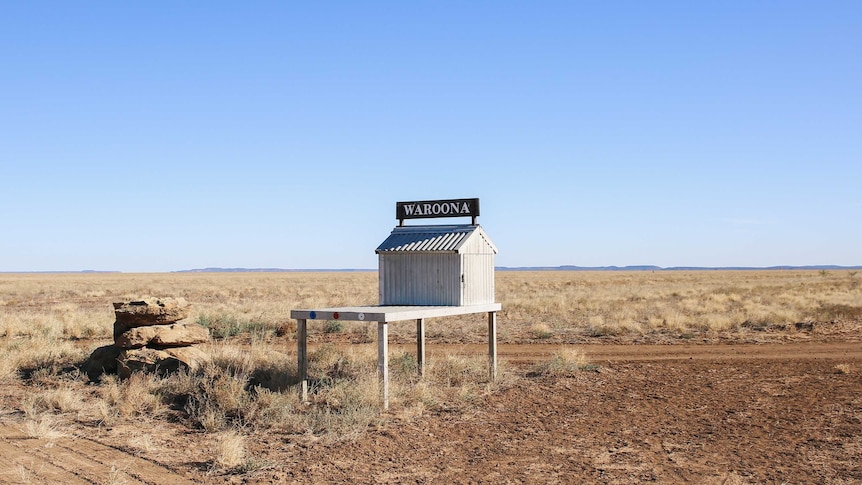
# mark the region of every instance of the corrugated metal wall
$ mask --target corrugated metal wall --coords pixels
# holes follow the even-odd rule
[[[493,303],[495,299],[494,276],[495,253],[479,232],[472,237],[461,248],[461,260],[464,273],[464,283],[461,304],[466,305]]]
[[[381,253],[379,257],[380,305],[461,305],[460,255],[453,253],[434,254],[430,253]]]
[[[464,281],[462,299],[461,305],[471,305],[489,303],[494,303],[495,288],[494,287],[494,254],[462,254],[461,258],[464,270]]]

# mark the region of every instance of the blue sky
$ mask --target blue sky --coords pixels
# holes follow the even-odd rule
[[[7,2],[0,22],[0,271],[92,270],[165,271],[205,267],[376,268],[375,248],[395,225],[395,201],[480,197],[482,224],[500,250],[496,263],[503,266],[653,264],[663,266],[862,264],[862,2],[618,2]]]

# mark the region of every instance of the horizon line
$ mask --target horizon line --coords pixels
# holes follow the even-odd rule
[[[663,267],[655,265],[595,266],[560,265],[556,266],[495,266],[495,271],[668,271],[677,271],[754,270],[862,270],[862,265],[783,265],[761,266],[675,266]],[[25,271],[0,271],[0,274],[127,274],[152,273],[196,273],[265,272],[377,272],[378,268],[241,268],[209,267],[179,270],[157,271],[86,270],[47,270]]]

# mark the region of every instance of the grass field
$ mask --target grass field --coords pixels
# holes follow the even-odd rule
[[[290,387],[296,384],[295,323],[289,317],[290,309],[375,304],[377,296],[377,273],[177,273],[173,274],[2,274],[0,280],[0,382],[3,386],[3,413],[22,415],[28,435],[43,438],[63,436],[64,425],[91,423],[110,426],[132,421],[170,419],[218,436],[221,452],[212,459],[212,467],[253,467],[243,456],[243,430],[269,430],[336,440],[350,439],[388,418],[409,419],[431,409],[469,409],[488,395],[513,384],[519,377],[502,362],[498,382],[487,382],[487,358],[441,355],[430,358],[425,378],[417,378],[415,357],[395,350],[391,356],[390,415],[380,414],[376,375],[375,323],[311,321],[310,340],[316,344],[309,357],[310,376],[315,383],[310,404],[301,403]],[[689,342],[693,339],[746,339],[764,332],[777,339],[809,336],[814,327],[828,329],[842,321],[862,319],[862,276],[853,271],[667,271],[659,272],[497,272],[497,299],[504,308],[497,316],[500,343],[559,343],[560,351],[534,368],[533,374],[567,375],[590,366],[575,344],[586,342]],[[94,387],[76,369],[93,349],[112,341],[113,302],[139,299],[147,296],[184,298],[193,306],[189,320],[209,327],[215,340],[206,349],[212,361],[198,372],[168,376],[136,375],[125,381],[109,375]],[[475,315],[432,320],[427,327],[428,343],[481,343],[487,338],[485,317]],[[390,341],[412,342],[414,325],[409,322],[391,324]],[[148,447],[145,441],[128,445]]]
[[[643,335],[653,334],[688,335],[767,327],[776,327],[862,316],[862,276],[855,271],[751,271],[549,272],[498,272],[496,276],[497,298],[504,308],[499,314],[500,341],[513,343],[540,340],[567,342],[586,336]],[[364,273],[187,273],[153,274],[0,274],[0,337],[35,337],[60,340],[109,337],[113,320],[112,302],[146,297],[183,297],[193,305],[191,320],[210,326],[218,337],[246,332],[290,336],[294,324],[289,317],[290,309],[369,304],[377,302],[377,274]],[[429,337],[454,341],[482,341],[483,320],[467,316],[446,319],[443,324],[429,326]],[[371,323],[335,325],[331,322],[312,322],[311,334],[348,332],[359,336],[372,333]],[[392,336],[396,339],[412,330],[410,325],[393,325]]]

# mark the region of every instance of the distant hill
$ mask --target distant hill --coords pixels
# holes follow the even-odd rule
[[[699,267],[693,266],[663,267],[651,265],[615,266],[608,266],[586,267],[567,265],[562,266],[546,267],[495,267],[499,271],[674,271],[687,270],[691,271],[724,270],[857,270],[862,269],[862,266],[815,265],[801,266],[788,266],[752,267],[738,266],[740,267]]]
[[[742,266],[734,267],[700,267],[694,266],[662,267],[653,265],[605,266],[585,267],[570,265],[562,265],[560,266],[543,266],[511,267],[499,266],[494,269],[498,271],[676,271],[687,270],[691,271],[724,270],[861,270],[862,266],[815,265],[805,266],[794,266],[746,267]],[[293,269],[271,268],[224,268],[212,267],[208,268],[183,270],[173,272],[183,273],[192,272],[196,273],[219,272],[376,272],[377,268],[365,269]]]
[[[377,271],[377,269],[352,269],[348,268],[342,269],[293,269],[271,268],[226,268],[210,267],[212,268],[193,269],[173,271],[175,273],[189,273],[230,272],[364,272]]]

